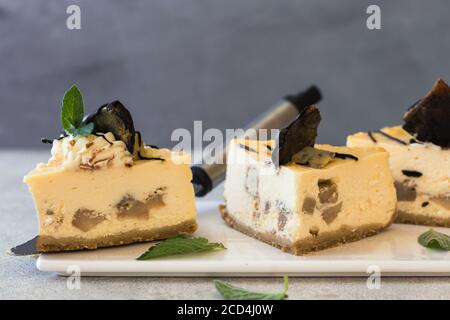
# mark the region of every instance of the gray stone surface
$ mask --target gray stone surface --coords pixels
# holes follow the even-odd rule
[[[193,120],[203,120],[205,128],[234,128],[242,126],[285,94],[299,90],[314,82],[323,89],[325,98],[321,106],[324,119],[320,131],[319,141],[337,144],[344,143],[345,135],[354,131],[398,123],[406,108],[424,94],[438,76],[450,78],[448,63],[450,52],[448,11],[450,6],[449,0],[350,1],[307,0],[135,0],[131,1],[115,0],[0,0],[0,97],[0,147],[40,147],[38,137],[55,136],[59,128],[59,102],[65,89],[75,82],[84,92],[87,108],[90,112],[106,101],[119,98],[132,109],[137,123],[148,143],[169,145],[171,130],[181,127],[191,129]],[[66,6],[75,3],[80,4],[82,12],[82,30],[70,31],[65,28]],[[367,31],[365,9],[372,3],[380,4],[382,11],[382,30]]]
[[[45,152],[33,151],[0,151],[0,158],[0,299],[179,299],[220,299],[212,284],[212,279],[204,278],[108,278],[102,277],[82,278],[80,290],[68,290],[66,283],[67,279],[53,274],[38,272],[35,266],[35,257],[13,257],[5,254],[9,248],[30,238],[36,234],[37,226],[31,197],[22,181],[22,176],[39,161],[45,161],[49,155]],[[367,290],[365,278],[291,278],[289,293],[291,299],[450,299],[450,278],[382,278],[381,290]],[[280,278],[231,278],[225,280],[246,288],[263,291],[279,291],[282,286]],[[219,199],[221,192],[218,188],[209,198]]]

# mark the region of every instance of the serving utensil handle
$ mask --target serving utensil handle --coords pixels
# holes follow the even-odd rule
[[[246,131],[250,129],[279,129],[284,127],[293,121],[303,109],[320,101],[322,97],[320,90],[315,86],[310,86],[309,88],[294,95],[288,95],[280,102],[266,112],[257,117],[256,119],[245,127]],[[196,197],[203,197],[218,185],[225,180],[226,166],[227,146],[213,158],[208,160],[209,164],[195,165],[191,167],[193,178],[192,182],[194,187]]]

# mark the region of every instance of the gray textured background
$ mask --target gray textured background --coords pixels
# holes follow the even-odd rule
[[[41,136],[55,136],[59,129],[59,103],[64,90],[76,82],[84,94],[86,107],[90,112],[103,103],[118,98],[131,108],[137,125],[149,143],[170,145],[170,134],[173,129],[183,127],[190,129],[194,120],[204,120],[204,127],[233,128],[243,125],[284,95],[316,82],[322,88],[325,98],[321,106],[323,119],[318,141],[343,144],[346,133],[398,123],[405,109],[428,89],[438,76],[448,77],[450,56],[450,4],[448,0],[361,1],[245,0],[176,0],[124,1],[0,0],[0,147],[43,147],[38,143]],[[68,31],[65,26],[67,4],[80,4],[82,12],[82,31]],[[369,4],[379,4],[382,9],[382,31],[370,31],[365,27],[366,9]]]

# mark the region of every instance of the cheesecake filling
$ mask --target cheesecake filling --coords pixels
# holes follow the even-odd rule
[[[167,188],[161,187],[143,194],[142,197],[126,193],[117,200],[111,199],[110,203],[102,206],[89,206],[83,205],[70,211],[62,208],[51,207],[46,209],[45,214],[40,217],[43,221],[40,230],[40,234],[55,237],[53,238],[63,237],[69,232],[72,237],[93,238],[100,237],[104,230],[114,232],[117,226],[117,230],[129,229],[130,230],[145,230],[147,224],[153,220],[153,216],[166,206],[164,200],[167,194]]]
[[[283,243],[301,247],[303,243],[309,243],[310,248],[319,248],[323,245],[327,247],[338,243],[343,238],[336,238],[334,243],[323,244],[322,237],[332,233],[339,234],[342,229],[348,230],[347,235],[363,226],[374,226],[378,230],[385,228],[392,222],[395,210],[395,192],[392,179],[388,170],[387,153],[381,149],[355,149],[341,148],[324,145],[315,145],[317,149],[335,153],[354,154],[359,160],[337,158],[319,169],[293,163],[276,168],[264,151],[263,145],[272,145],[273,141],[247,141],[249,148],[239,148],[243,141],[235,141],[230,144],[230,159],[246,159],[237,163],[228,163],[225,194],[227,216],[247,230],[251,230],[251,235],[261,239],[263,235],[269,235],[272,244]],[[288,249],[296,254],[303,253],[303,249]],[[258,154],[248,150],[261,150]]]

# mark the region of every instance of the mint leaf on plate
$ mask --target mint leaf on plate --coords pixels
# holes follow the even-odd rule
[[[73,136],[84,136],[90,134],[94,130],[94,125],[90,123],[85,125],[82,124],[84,115],[84,109],[83,98],[81,93],[76,85],[72,85],[70,89],[65,92],[62,102],[62,106],[61,117],[62,125],[66,133]]]
[[[184,254],[195,253],[218,250],[222,249],[226,249],[222,243],[210,243],[207,238],[199,237],[191,237],[180,235],[173,238],[167,239],[149,248],[144,254],[137,258],[137,260],[148,260],[157,258]]]
[[[426,232],[420,235],[418,239],[419,244],[420,244],[425,247],[432,249],[447,251],[450,251],[450,236],[446,234],[431,229]]]
[[[284,288],[282,292],[276,293],[260,293],[248,291],[244,289],[234,286],[228,283],[224,282],[220,280],[214,280],[214,283],[217,290],[226,300],[285,300],[288,296],[288,278],[285,274],[284,279]]]

